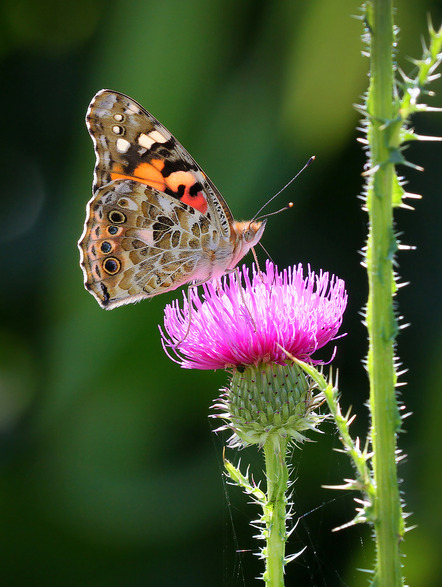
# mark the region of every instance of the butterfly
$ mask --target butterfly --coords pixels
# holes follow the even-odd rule
[[[86,124],[94,145],[96,160],[92,190],[93,195],[87,206],[87,214],[83,232],[78,244],[85,286],[103,308],[110,309],[173,290],[188,283],[200,284],[219,277],[234,269],[247,252],[258,243],[264,231],[266,221],[235,221],[228,206],[218,190],[193,159],[171,133],[138,103],[126,95],[110,90],[100,90],[92,100],[86,114]]]

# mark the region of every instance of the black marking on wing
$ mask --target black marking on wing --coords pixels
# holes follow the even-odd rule
[[[195,196],[204,189],[201,183],[200,182],[196,182],[190,187],[189,191],[189,195],[191,196]]]
[[[108,290],[106,286],[102,281],[100,284],[103,294],[103,305],[107,305],[110,299],[110,294],[109,296]]]
[[[183,159],[179,159],[171,160],[173,159],[168,159],[164,161],[164,166],[161,172],[164,178],[169,176],[173,173],[179,171],[198,171],[197,165],[187,161]]]

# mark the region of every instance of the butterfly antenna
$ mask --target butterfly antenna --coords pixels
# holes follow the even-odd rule
[[[293,207],[294,206],[293,202],[289,202],[287,205],[280,209],[271,213],[265,214],[261,216],[255,217],[249,222],[252,222],[278,214],[284,211]]]
[[[252,222],[258,219],[259,215],[262,211],[268,205],[286,189],[287,189],[296,178],[315,160],[315,156],[312,156],[295,176],[285,185],[273,196],[262,206],[254,216],[251,221]],[[289,203],[287,206],[276,212],[266,215],[266,217],[276,214],[284,210],[292,207],[294,203]]]

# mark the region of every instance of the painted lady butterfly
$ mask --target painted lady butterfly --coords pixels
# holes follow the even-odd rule
[[[136,102],[124,94],[108,90],[102,90],[94,96],[87,113],[86,123],[95,147],[96,161],[92,191],[93,195],[87,206],[87,216],[83,233],[78,244],[86,287],[103,308],[110,309],[173,290],[189,282],[200,283],[216,278],[233,269],[248,251],[258,243],[264,231],[265,221],[237,222],[220,193],[189,154],[165,127]]]

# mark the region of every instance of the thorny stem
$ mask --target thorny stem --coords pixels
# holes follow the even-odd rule
[[[367,308],[367,326],[369,337],[369,347],[367,364],[370,382],[371,436],[373,451],[373,471],[376,490],[374,498],[372,521],[374,525],[377,557],[376,572],[373,585],[397,587],[403,585],[399,546],[403,530],[403,525],[396,466],[396,436],[401,426],[395,394],[396,376],[394,362],[394,345],[397,329],[393,306],[395,287],[393,271],[393,256],[397,249],[393,226],[393,189],[395,177],[394,163],[389,160],[392,149],[398,145],[398,124],[394,121],[394,106],[393,102],[394,74],[392,49],[393,45],[393,12],[391,0],[374,0],[367,4],[367,22],[370,29],[370,85],[367,103],[368,125],[368,139],[370,147],[370,166],[372,173],[369,179],[367,195],[367,205],[369,217],[369,232],[366,258],[369,288]]]
[[[286,525],[286,508],[287,504],[286,493],[289,474],[286,460],[287,442],[278,436],[272,434],[264,446],[267,484],[267,497],[266,502],[263,506],[265,528],[263,533],[266,540],[266,546],[263,551],[266,562],[266,568],[263,578],[269,587],[284,587],[285,546],[287,538]]]

